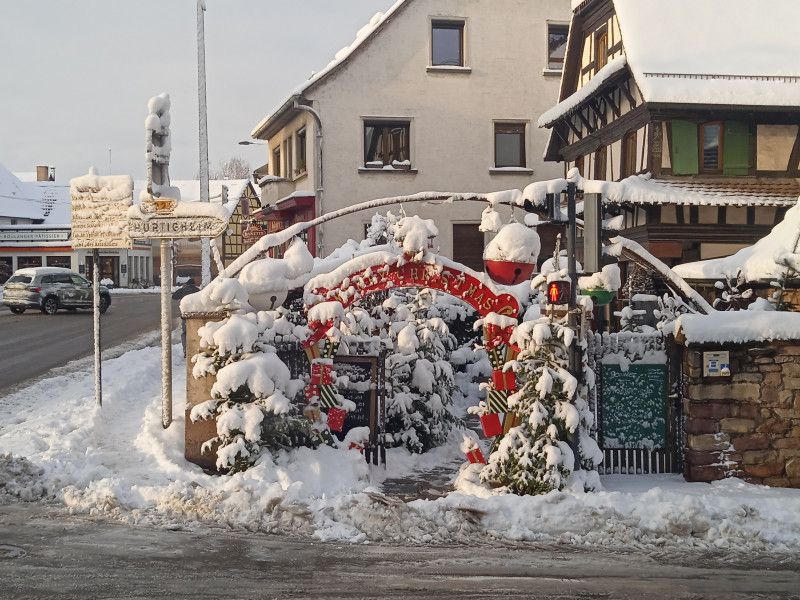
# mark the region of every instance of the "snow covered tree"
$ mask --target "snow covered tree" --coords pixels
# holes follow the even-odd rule
[[[714,309],[728,311],[745,309],[749,305],[754,294],[754,290],[748,287],[745,275],[739,268],[734,275],[728,274],[722,280],[715,282],[715,287],[719,293],[719,297],[715,298],[713,305]]]
[[[480,474],[483,481],[508,492],[523,495],[541,494],[564,488],[572,475],[572,483],[588,489],[594,488],[598,482],[595,465],[602,460],[602,453],[589,433],[594,421],[587,399],[587,387],[594,384],[589,370],[585,369],[587,380],[582,386],[567,369],[569,362],[568,347],[577,341],[573,330],[552,318],[542,317],[521,323],[510,340],[521,348],[519,355],[507,368],[514,368],[522,382],[521,388],[509,398],[509,407],[515,423],[500,440]]]
[[[454,373],[448,358],[455,345],[455,339],[449,332],[447,325],[441,317],[430,315],[437,311],[435,304],[435,292],[423,288],[405,303],[399,295],[392,295],[381,307],[390,320],[388,336],[395,350],[387,359],[387,371],[390,393],[387,402],[387,432],[397,446],[404,445],[410,452],[421,453],[444,443],[456,419],[449,410],[454,384]]]
[[[288,368],[276,354],[274,348],[264,341],[265,333],[273,330],[276,315],[264,312],[233,315],[220,322],[209,322],[199,330],[201,351],[193,357],[193,376],[197,378],[212,375],[217,377],[211,391],[211,399],[193,407],[189,417],[194,421],[216,418],[217,436],[203,444],[202,452],[211,452],[216,447],[216,466],[221,471],[233,473],[245,470],[257,460],[263,448],[271,450],[300,446],[316,446],[324,440],[321,434],[312,430],[310,424],[291,401],[303,385],[301,381],[292,379]]]

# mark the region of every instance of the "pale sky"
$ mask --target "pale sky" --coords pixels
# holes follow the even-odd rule
[[[36,164],[55,166],[59,182],[86,172],[91,164],[101,173],[108,173],[110,146],[112,171],[144,179],[144,122],[148,97],[164,91],[171,95],[173,148],[170,169],[171,179],[194,178],[198,170],[196,0],[0,0],[0,162],[11,171],[33,171]],[[356,32],[375,12],[386,10],[395,0],[208,0],[205,18],[210,164],[230,156],[243,156],[254,168],[266,161],[264,146],[238,146],[237,141],[249,138],[250,130],[297,86],[330,61],[337,50],[353,41]]]

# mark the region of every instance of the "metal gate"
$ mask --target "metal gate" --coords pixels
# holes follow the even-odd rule
[[[587,340],[587,358],[596,378],[596,405],[595,434],[605,458],[599,468],[600,474],[649,474],[682,472],[682,417],[678,389],[680,361],[670,360],[674,347],[662,333],[621,333],[591,333]]]

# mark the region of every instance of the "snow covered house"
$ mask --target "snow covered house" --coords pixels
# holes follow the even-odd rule
[[[795,0],[774,0],[765,5],[744,0],[573,0],[573,13],[558,104],[539,117],[538,125],[551,130],[545,158],[563,163],[566,170],[576,165],[587,178],[612,181],[605,195],[606,213],[624,215],[624,235],[643,244],[649,251],[669,264],[727,256],[767,235],[800,196],[799,166],[800,158],[800,71],[796,58],[800,53],[800,39],[786,24],[798,21],[800,7]]]
[[[535,127],[535,118],[557,98],[569,16],[568,0],[399,0],[385,13],[376,15],[330,63],[295,90],[253,129],[251,137],[268,141],[270,174],[261,181],[262,202],[271,207],[270,231],[369,199],[426,191],[485,192],[524,187],[533,179],[548,179],[559,174],[560,168],[541,160],[546,134]],[[478,229],[483,205],[468,206],[416,205],[407,210],[437,221],[441,254],[482,271],[483,234]],[[361,240],[372,215],[365,212],[341,219],[310,234],[307,240],[312,253],[325,255],[351,238]]]

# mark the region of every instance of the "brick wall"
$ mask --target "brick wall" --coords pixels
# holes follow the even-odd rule
[[[800,487],[800,342],[780,343],[770,342],[769,346],[688,347],[684,349],[683,366],[683,397],[685,421],[685,478],[690,481],[709,481],[735,476],[756,483],[784,487]],[[703,350],[730,350],[731,377],[703,378]]]

